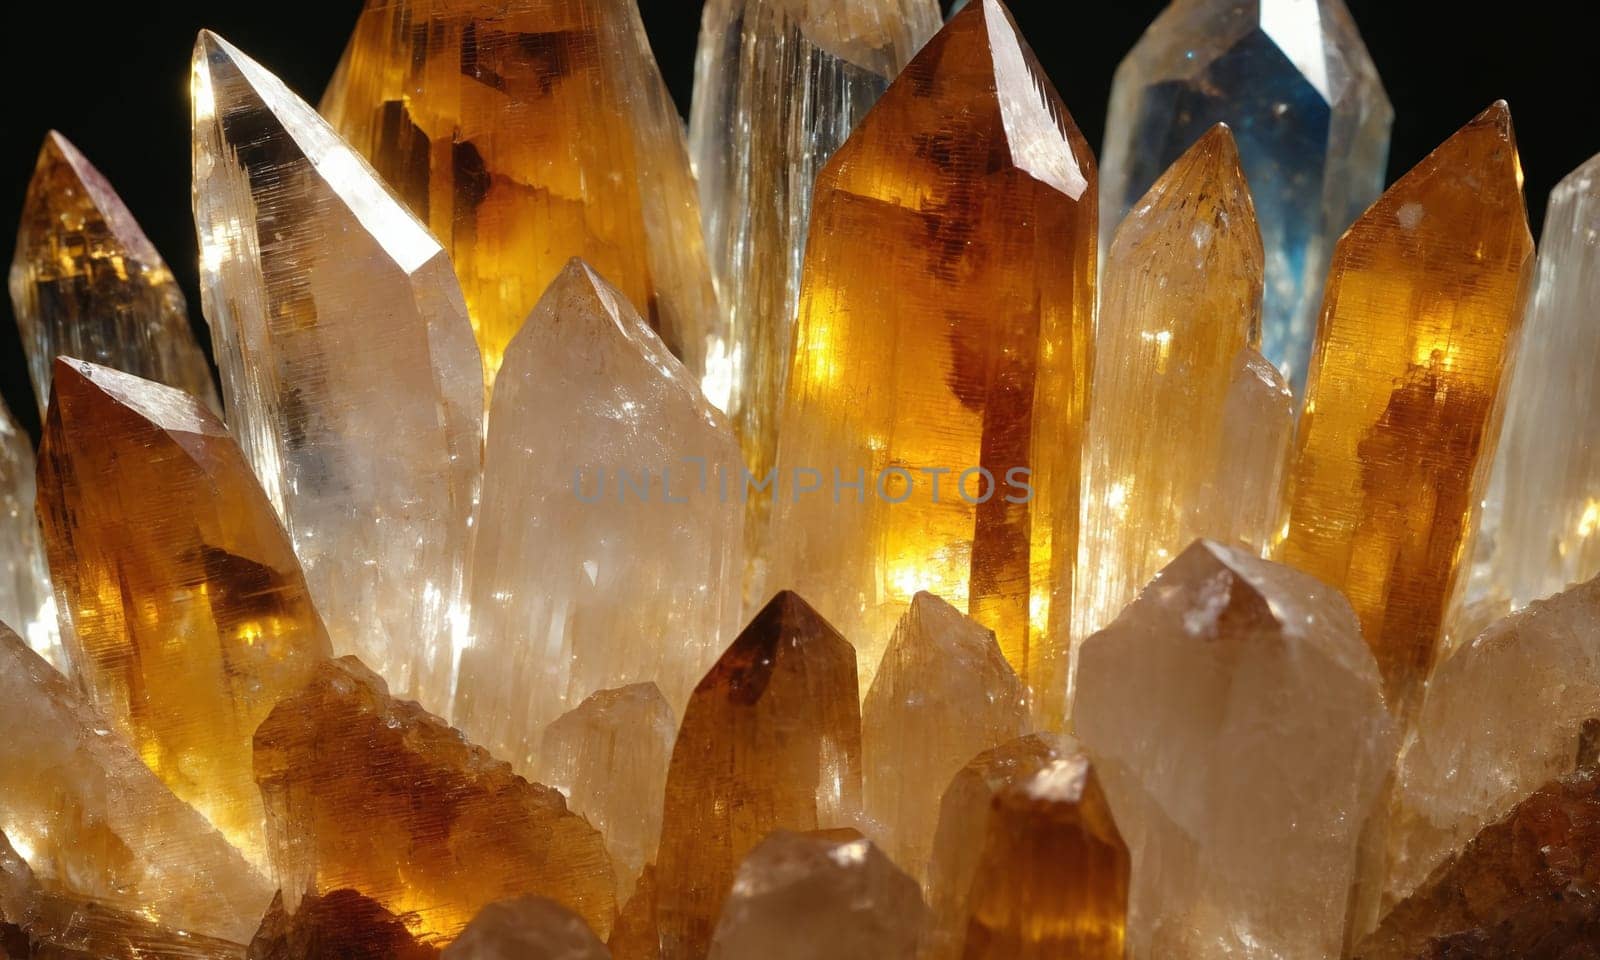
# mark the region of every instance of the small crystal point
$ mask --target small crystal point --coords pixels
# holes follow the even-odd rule
[[[9,409],[0,400],[0,622],[14,624],[29,646],[56,669],[66,674],[69,668],[59,631],[54,593],[35,509],[36,475],[35,455],[31,439],[12,418]]]
[[[671,755],[657,865],[658,904],[664,960],[704,957],[718,916],[742,858],[773,830],[805,831],[842,826],[860,808],[861,740],[855,649],[799,596],[787,591],[776,595],[742,632],[693,692]]]
[[[612,954],[578,915],[554,901],[536,897],[523,897],[491,904],[482,909],[457,938],[441,955],[441,960],[612,960]]]
[[[571,257],[582,257],[619,287],[708,393],[726,395],[728,345],[705,255],[698,205],[681,122],[651,51],[636,0],[509,0],[497,3],[444,0],[367,0],[321,106],[331,123],[375,168],[443,244],[458,275],[482,354],[485,386],[492,387],[508,345],[542,294]]]
[[[175,278],[108,182],[66,138],[51,130],[44,141],[27,194],[9,279],[10,293],[42,414],[48,402],[54,358],[65,355],[118,369],[184,390],[220,416],[221,410],[209,367],[190,327],[185,299]]]
[[[12,631],[0,623],[0,831],[53,891],[68,897],[139,915],[175,930],[244,943],[271,898],[271,887],[201,815],[174,796],[76,687],[28,649]]]
[[[454,718],[463,731],[526,774],[537,768],[540,739],[550,721],[599,690],[652,681],[677,711],[739,626],[742,512],[737,497],[722,497],[718,475],[738,468],[740,454],[726,422],[618,289],[576,259],[559,274],[510,345],[494,393],[471,594],[474,643],[463,652]]]
[[[1209,130],[1156,181],[1118,228],[1104,266],[1086,459],[1074,636],[1080,641],[1108,624],[1179,549],[1201,537],[1263,551],[1277,531],[1280,487],[1294,415],[1281,380],[1259,371],[1263,255],[1255,213],[1231,131],[1220,123]]]
[[[614,873],[599,832],[570,810],[558,790],[524,780],[416,704],[392,699],[379,678],[353,658],[324,661],[307,687],[278,705],[255,733],[255,770],[267,811],[275,877],[290,902],[311,891],[349,887],[408,920],[419,941],[444,944],[450,942],[485,905],[529,893],[553,898],[578,912],[600,934],[608,933],[616,910]]]
[[[1101,164],[1102,245],[1108,247],[1119,222],[1184,150],[1214,124],[1225,121],[1234,128],[1268,256],[1265,262],[1264,354],[1297,385],[1304,385],[1317,325],[1318,297],[1336,239],[1382,191],[1394,113],[1376,70],[1343,0],[1177,0],[1158,16],[1118,68],[1111,97]]]
[[[801,833],[775,831],[752,850],[741,863],[716,928],[707,960],[915,960],[926,911],[918,885],[867,839],[851,829]]]
[[[800,591],[858,645],[860,678],[869,684],[895,623],[918,591],[934,592],[993,631],[1044,720],[1064,713],[1072,574],[1076,556],[1081,440],[1088,390],[1095,275],[1096,192],[1093,155],[1004,6],[996,0],[971,3],[926,44],[833,156],[817,178],[791,365],[784,399],[767,584]],[[799,489],[815,476],[814,493]]]
[[[194,210],[200,251],[202,300],[213,334],[233,432],[290,533],[337,653],[356,653],[401,693],[446,716],[450,711],[471,515],[476,501],[482,439],[482,371],[462,295],[443,249],[327,123],[269,72],[214,33],[200,33],[192,67]]]
[[[1180,554],[1110,626],[1085,641],[1079,663],[1075,730],[1093,755],[1133,863],[1128,947],[1134,958],[1321,957],[1339,955],[1363,826],[1376,807],[1395,749],[1395,730],[1381,694],[1381,678],[1349,605],[1337,593],[1302,573],[1213,542],[1199,541]]]
[[[338,889],[321,896],[308,894],[302,898],[292,914],[284,909],[282,892],[278,893],[249,946],[248,960],[439,960],[439,949],[416,941],[406,921],[416,922],[414,917],[397,917],[377,902],[349,889]]]
[[[1521,173],[1509,110],[1501,101],[1459,131],[1387,191],[1341,238],[1331,269],[1305,410],[1292,459],[1287,531],[1277,557],[1343,591],[1355,609],[1385,679],[1385,699],[1399,717],[1410,719],[1437,654],[1454,599],[1463,586],[1477,509],[1485,494],[1497,433],[1497,396],[1521,320],[1534,260],[1521,189]]]
[[[1025,692],[990,632],[932,594],[919,593],[896,628],[862,708],[865,812],[870,821],[881,825],[880,836],[886,851],[897,864],[919,878],[924,871],[937,824],[940,798],[951,779],[972,756],[1025,734],[1030,726]]]

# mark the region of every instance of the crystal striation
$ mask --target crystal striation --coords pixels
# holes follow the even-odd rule
[[[754,848],[740,865],[715,931],[707,960],[915,960],[926,911],[918,884],[861,834],[848,829],[800,833],[776,831]]]
[[[536,897],[523,897],[491,904],[483,908],[450,946],[443,951],[440,960],[612,960],[611,953],[579,916],[554,901]]]
[[[353,890],[341,889],[322,896],[308,895],[302,898],[292,914],[285,910],[281,892],[274,900],[249,946],[248,960],[438,960],[439,950],[416,941],[405,920]]]
[[[842,826],[860,808],[861,740],[855,649],[798,596],[787,591],[774,597],[736,639],[694,691],[686,710],[669,766],[656,880],[663,960],[699,960],[706,955],[721,908],[742,858],[774,829],[804,831]]]
[[[414,703],[392,700],[380,679],[352,658],[325,661],[312,681],[296,696],[282,701],[255,733],[255,769],[267,811],[275,877],[290,903],[306,893],[351,888],[405,919],[420,942],[445,945],[488,903],[524,894],[546,895],[577,911],[601,935],[609,931],[616,907],[613,871],[598,831],[568,809],[558,790],[527,782]]]
[[[217,419],[197,400],[172,388],[93,364],[58,358],[40,455],[38,508],[60,605],[69,623],[69,658],[95,703],[129,738],[146,764],[183,800],[193,805],[254,862],[264,863],[263,810],[252,772],[252,734],[279,699],[296,691],[331,650],[291,544],[243,455]]]
[[[1028,704],[1021,685],[990,632],[932,594],[919,593],[898,624],[862,708],[865,813],[892,861],[918,878],[923,874],[934,837],[941,796],[951,779],[974,755],[1025,734],[1029,728]]]
[[[213,333],[232,430],[290,533],[337,652],[357,654],[402,693],[443,714],[450,710],[469,528],[477,493],[482,435],[482,371],[461,294],[444,251],[389,193],[379,178],[310,108],[258,64],[208,30],[196,44],[191,85],[194,132],[194,206],[200,253],[202,300]]]
[[[1479,552],[1490,556],[1470,599],[1496,598],[1517,608],[1600,574],[1600,447],[1589,428],[1600,405],[1600,324],[1595,321],[1594,303],[1600,302],[1600,156],[1596,156],[1565,178],[1551,193],[1539,248],[1535,287],[1507,388],[1507,410],[1479,536],[1486,539]],[[1464,630],[1453,640],[1467,642],[1472,636]],[[1550,442],[1553,431],[1562,434],[1562,442]]]
[[[506,348],[541,295],[571,257],[582,257],[618,286],[714,399],[727,393],[725,334],[705,256],[696,195],[680,120],[649,47],[635,0],[368,0],[321,106],[332,125],[366,158],[443,244],[459,278],[482,354],[487,386],[492,386]]]
[[[657,905],[657,890],[654,865],[647,865],[640,875],[634,891],[621,908],[607,943],[614,960],[660,960],[661,950]]]
[[[741,561],[741,511],[736,499],[722,497],[716,477],[739,463],[737,445],[725,422],[622,294],[579,260],[562,270],[508,348],[491,409],[480,526],[477,534],[471,591],[473,644],[463,654],[454,721],[470,736],[526,774],[537,768],[540,739],[550,721],[599,690],[653,681],[677,710],[738,628]]]
[[[1282,378],[1273,377],[1259,353],[1263,252],[1250,195],[1230,130],[1219,124],[1186,151],[1140,200],[1117,231],[1104,267],[1086,455],[1073,635],[1079,641],[1107,625],[1175,553],[1201,536],[1263,552],[1278,529],[1278,487],[1293,426],[1293,410]]]
[[[1341,239],[1332,267],[1291,477],[1287,534],[1278,558],[1339,589],[1351,600],[1384,677],[1386,699],[1399,717],[1409,718],[1434,660],[1470,547],[1475,514],[1486,489],[1497,434],[1502,373],[1521,320],[1533,252],[1521,191],[1521,172],[1508,108],[1500,101],[1458,132],[1391,188]]]
[[[1077,540],[1079,461],[1090,365],[1096,251],[1095,172],[1089,149],[1001,2],[970,3],[922,49],[824,168],[817,179],[791,367],[783,405],[768,584],[800,591],[858,644],[860,677],[869,683],[894,624],[918,591],[934,592],[994,631],[1007,658],[1035,695],[1035,712],[1058,721],[1064,709],[1070,599]]]
[[[248,938],[271,897],[271,888],[198,812],[176,798],[141,761],[137,753],[82,696],[77,687],[32,653],[12,631],[0,626],[0,832],[54,891],[141,916],[171,928],[241,942]]]
[[[1336,239],[1383,190],[1394,113],[1375,67],[1342,0],[1175,0],[1160,14],[1118,67],[1113,84],[1102,156],[1102,247],[1109,247],[1118,224],[1170,165],[1215,122],[1231,124],[1252,191],[1266,251],[1263,350],[1294,384],[1303,386],[1317,329],[1318,297]]]
[[[654,857],[659,843],[666,776],[678,725],[672,708],[652,682],[596,692],[546,727],[540,753],[539,781],[562,791],[574,811],[589,820],[605,836],[608,851],[618,874],[618,899],[627,900],[647,860]]]
[[[1362,830],[1377,805],[1395,748],[1395,730],[1381,694],[1381,678],[1349,606],[1338,594],[1304,574],[1237,549],[1202,540],[1182,552],[1109,627],[1085,641],[1081,654],[1074,727],[1095,760],[1119,828],[1133,856],[1128,952],[1134,959],[1329,957],[1339,956]]]
[[[214,413],[221,414],[210,369],[191,331],[185,299],[175,277],[108,182],[69,141],[54,130],[47,135],[28,188],[9,278],[10,295],[42,414],[48,401],[54,359],[61,354],[111,367],[178,388],[196,397]]]
[[[12,418],[4,402],[0,400],[0,623],[14,624],[30,647],[57,670],[69,671],[59,632],[55,600],[35,509],[36,469],[32,440]]]
[[[690,154],[697,177],[709,259],[730,320],[726,363],[732,375],[726,408],[753,476],[762,476],[774,465],[778,415],[788,370],[814,184],[820,170],[941,21],[935,0],[714,0],[703,5],[690,124]],[[752,531],[759,531],[768,500],[752,498]]]

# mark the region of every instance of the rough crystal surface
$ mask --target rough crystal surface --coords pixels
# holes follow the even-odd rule
[[[744,960],[757,957],[767,960],[915,960],[926,911],[918,884],[869,841],[851,829],[801,833],[776,831],[755,847],[741,863],[716,928],[708,960]]]
[[[690,154],[698,182],[708,255],[729,320],[726,363],[732,374],[726,408],[753,476],[762,476],[774,465],[778,414],[787,376],[813,190],[818,173],[915,52],[936,30],[940,21],[936,0],[716,0],[703,6],[690,125]],[[759,531],[767,500],[752,498],[752,531]]]
[[[681,725],[669,766],[656,880],[661,943],[665,960],[705,957],[720,910],[742,858],[773,830],[803,831],[842,826],[860,807],[861,775],[860,721],[855,649],[799,596],[785,591],[773,598],[736,639],[694,691]]]
[[[1492,626],[1440,663],[1400,759],[1391,809],[1384,901],[1392,903],[1410,894],[1441,862],[1542,785],[1570,770],[1584,722],[1600,715],[1600,580],[1594,580],[1532,605]]]
[[[1394,725],[1382,699],[1380,675],[1350,607],[1337,593],[1307,575],[1223,545],[1201,540],[1181,553],[1111,625],[1085,642],[1081,653],[1075,728],[1096,763],[1133,863],[1128,956],[1136,958],[1339,956],[1362,828],[1378,801],[1395,747]]]
[[[53,131],[46,136],[28,189],[9,279],[10,294],[42,414],[48,401],[54,359],[63,355],[104,365],[173,386],[193,395],[215,413],[221,412],[210,370],[189,325],[186,302],[174,276],[107,181],[68,140]]]
[[[657,889],[654,864],[649,864],[641,873],[633,893],[622,906],[607,943],[614,960],[659,960],[661,952],[657,905]]]
[[[1124,957],[1129,889],[1130,858],[1096,774],[1085,755],[1052,761],[1027,777],[999,788],[987,813],[986,833],[972,883],[963,956],[966,960],[1047,960],[1067,956],[1089,960],[1120,960]]]
[[[460,282],[480,346],[487,385],[492,386],[504,351],[540,296],[571,257],[582,257],[623,291],[697,380],[705,379],[713,400],[727,380],[725,335],[704,253],[697,200],[680,121],[649,47],[635,0],[368,0],[322,104],[323,112],[445,246]]]
[[[1281,477],[1294,415],[1281,381],[1265,383],[1252,373],[1265,365],[1259,357],[1263,254],[1250,194],[1231,132],[1218,124],[1182,155],[1135,205],[1117,231],[1104,266],[1088,431],[1073,637],[1079,641],[1105,626],[1179,550],[1201,537],[1264,551],[1277,531],[1277,488],[1270,478]],[[1245,502],[1251,496],[1270,498],[1268,503]]]
[[[1508,352],[1519,326],[1534,253],[1521,191],[1521,174],[1509,111],[1500,101],[1459,131],[1386,192],[1341,239],[1331,268],[1303,420],[1291,469],[1287,536],[1278,558],[1339,589],[1351,600],[1384,677],[1386,698],[1399,717],[1410,717],[1440,647],[1441,633],[1471,551],[1470,536],[1487,483],[1499,423],[1497,397]]]
[[[455,721],[468,735],[527,774],[537,768],[540,739],[549,723],[592,693],[636,682],[654,682],[677,711],[739,626],[742,519],[738,499],[721,496],[717,474],[740,463],[736,443],[725,421],[619,291],[578,260],[557,277],[508,348],[491,410],[481,515],[471,585],[473,644],[462,656]]]
[[[340,889],[321,896],[309,895],[302,898],[292,914],[285,910],[281,893],[276,897],[249,945],[248,960],[438,960],[439,950],[429,945],[416,942],[405,920],[394,915],[377,902],[350,889]]]
[[[244,948],[238,944],[162,926],[141,912],[132,912],[57,891],[42,883],[0,832],[0,958],[20,960],[244,960]]]
[[[538,780],[563,792],[575,812],[589,820],[603,834],[618,877],[618,901],[628,900],[638,875],[659,845],[666,776],[677,729],[676,715],[653,682],[596,692],[548,726],[544,732]]]
[[[1535,286],[1507,389],[1507,409],[1479,536],[1486,539],[1478,554],[1489,556],[1482,571],[1475,570],[1472,601],[1492,597],[1517,608],[1600,574],[1600,445],[1588,428],[1600,406],[1600,323],[1595,323],[1594,304],[1600,301],[1600,156],[1596,156],[1565,178],[1551,193],[1539,248]],[[1452,639],[1457,642],[1471,641],[1473,633],[1462,629]],[[1550,442],[1558,432],[1563,442]]]
[[[482,436],[482,376],[461,293],[444,252],[366,165],[312,109],[254,61],[209,31],[200,34],[192,65],[194,206],[200,253],[202,300],[216,347],[231,428],[294,541],[336,652],[357,654],[399,692],[446,716],[450,710],[469,526],[477,492]]]
[[[468,924],[456,941],[443,951],[440,960],[612,960],[612,954],[578,915],[550,899],[522,897],[488,905]]]
[[[974,755],[1023,735],[1030,727],[1025,690],[1001,652],[992,633],[933,595],[920,592],[897,625],[862,708],[865,811],[890,859],[915,877],[923,876],[937,825],[940,799],[950,780]]]
[[[1355,960],[1592,960],[1600,937],[1600,834],[1594,827],[1600,819],[1600,773],[1588,765],[1540,787],[1501,818],[1485,827],[1456,855],[1439,867],[1417,891],[1390,912],[1377,931],[1354,950]]]
[[[970,4],[928,42],[835,154],[817,179],[791,367],[783,407],[768,586],[799,590],[858,645],[860,676],[869,683],[894,624],[918,591],[934,592],[994,631],[1008,659],[1035,695],[1034,708],[1042,717],[1059,719],[1064,709],[1070,599],[1077,540],[1079,459],[1088,383],[1096,258],[1095,177],[1092,153],[999,0]]]
[[[290,903],[309,892],[352,888],[405,919],[421,942],[443,945],[454,938],[482,906],[524,893],[548,896],[578,911],[601,935],[609,931],[616,906],[612,868],[599,832],[569,810],[558,790],[528,782],[413,703],[393,700],[379,678],[350,657],[324,662],[306,689],[279,704],[256,732],[256,774],[266,806],[275,877]]]
[[[58,359],[40,455],[38,508],[56,587],[69,625],[69,659],[95,703],[129,738],[147,765],[183,800],[193,805],[254,862],[264,863],[263,811],[252,771],[252,734],[279,699],[296,691],[331,650],[292,546],[244,457],[221,423],[196,400],[180,391],[104,367],[64,358]]]
[[[60,637],[54,595],[35,509],[35,456],[30,436],[17,425],[4,403],[0,400],[0,623],[13,624],[34,651],[63,674],[69,669]]]
[[[1318,298],[1335,241],[1383,190],[1393,112],[1375,67],[1342,0],[1175,0],[1153,23],[1118,68],[1113,85],[1102,155],[1102,245],[1109,246],[1118,223],[1174,160],[1216,122],[1233,126],[1267,252],[1263,340],[1264,354],[1297,385],[1304,383],[1317,330]]]
[[[0,830],[45,883],[58,892],[141,916],[171,928],[241,942],[248,938],[271,897],[271,888],[203,817],[172,794],[72,684],[30,651],[12,631],[0,626]]]
[[[925,960],[956,960],[964,955],[969,918],[973,902],[974,884],[987,842],[991,810],[996,796],[1009,785],[1025,782],[1057,761],[1073,758],[1080,750],[1070,737],[1042,732],[1012,740],[972,757],[953,777],[943,795],[926,884],[931,920],[924,944]]]

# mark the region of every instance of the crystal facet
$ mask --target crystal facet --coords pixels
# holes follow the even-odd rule
[[[1343,0],[1175,0],[1152,24],[1116,70],[1101,161],[1102,244],[1109,246],[1118,223],[1174,160],[1216,122],[1233,126],[1266,250],[1263,352],[1296,384],[1304,384],[1317,327],[1318,296],[1333,247],[1342,232],[1382,191],[1394,111]]]
[[[787,592],[777,595],[744,630],[693,692],[674,746],[667,781],[657,879],[663,960],[705,957],[717,918],[742,858],[770,832],[780,829],[803,831],[842,826],[860,807],[861,773],[860,722],[855,649],[798,596]]]
[[[326,116],[442,241],[459,278],[482,352],[487,386],[492,386],[504,351],[541,295],[571,257],[582,257],[623,291],[695,377],[726,383],[724,332],[704,254],[697,201],[680,119],[660,76],[634,0],[368,0],[321,106]]]
[[[469,524],[475,501],[482,440],[482,371],[459,288],[444,252],[366,165],[315,112],[265,69],[208,30],[199,36],[193,60],[194,198],[204,309],[214,335],[231,427],[291,535],[337,652],[357,654],[401,693],[444,715],[450,708]]]
[[[206,407],[178,390],[94,364],[59,358],[40,455],[38,508],[53,577],[68,623],[69,659],[97,706],[125,732],[145,762],[178,796],[195,807],[254,862],[264,863],[263,813],[252,770],[252,734],[279,699],[297,690],[331,651],[290,542],[237,445]]]
[[[307,688],[280,703],[256,732],[256,773],[266,807],[275,876],[289,903],[312,891],[352,888],[409,921],[419,941],[446,944],[488,903],[525,894],[549,896],[579,912],[602,935],[609,930],[616,907],[613,871],[598,831],[568,809],[558,790],[527,782],[414,703],[393,700],[378,677],[349,657],[325,662]]]
[[[827,0],[799,3],[789,0],[714,0],[703,7],[690,126],[690,154],[698,181],[708,254],[730,320],[727,364],[732,373],[727,409],[752,474],[759,477],[774,466],[777,423],[790,356],[813,188],[819,171],[940,22],[936,0]],[[752,525],[758,529],[765,509],[752,510]],[[753,497],[752,506],[762,508],[768,501]]]
[[[350,889],[340,889],[322,896],[305,895],[292,914],[285,910],[281,893],[273,902],[249,946],[248,960],[438,960],[438,949],[416,942],[405,919],[395,916],[378,903]]]
[[[1596,322],[1595,304],[1600,302],[1600,156],[1596,156],[1564,179],[1551,193],[1538,252],[1537,279],[1507,388],[1507,408],[1480,536],[1488,539],[1479,549],[1490,556],[1471,600],[1494,597],[1518,608],[1600,574],[1600,445],[1590,428],[1600,408],[1600,322]],[[1464,632],[1452,639],[1462,643],[1472,638]]]
[[[741,863],[717,925],[707,960],[915,960],[926,911],[918,885],[868,840],[852,829],[801,833],[775,831],[753,849]]]
[[[1338,957],[1362,829],[1377,803],[1395,747],[1394,726],[1382,698],[1379,672],[1360,635],[1354,613],[1338,594],[1306,575],[1222,545],[1201,540],[1181,553],[1110,626],[1086,641],[1080,654],[1075,729],[1094,758],[1133,861],[1128,955],[1136,960],[1226,957]]]
[[[271,888],[201,815],[175,797],[70,682],[32,653],[12,631],[0,624],[0,831],[52,889],[146,917],[174,929],[245,942],[271,897]]]
[[[657,905],[657,888],[654,865],[647,865],[640,875],[633,894],[621,908],[607,944],[612,954],[612,960],[660,960],[661,950]]]
[[[1029,727],[1027,701],[1020,682],[1000,651],[993,634],[932,594],[919,593],[897,626],[862,708],[865,812],[893,861],[916,877],[923,875],[937,824],[940,799],[951,778],[977,753],[1024,735]]]
[[[45,139],[27,195],[9,280],[10,293],[42,414],[48,401],[54,358],[63,355],[108,366],[181,389],[197,398],[216,414],[222,412],[209,368],[190,327],[185,300],[175,278],[110,185],[70,142],[53,130]]]
[[[1287,536],[1278,557],[1344,592],[1355,609],[1384,677],[1386,700],[1399,717],[1409,717],[1439,648],[1441,634],[1469,549],[1474,517],[1486,489],[1498,424],[1496,399],[1509,349],[1519,327],[1534,254],[1521,192],[1521,172],[1508,108],[1501,101],[1472,121],[1387,191],[1342,237],[1333,261],[1291,476]]]
[[[554,901],[536,897],[523,897],[491,904],[483,908],[450,946],[443,951],[440,960],[612,960],[611,954],[580,917]]]
[[[1175,553],[1201,536],[1263,552],[1277,530],[1278,489],[1293,425],[1292,403],[1281,379],[1261,380],[1267,366],[1259,354],[1263,253],[1250,196],[1229,128],[1218,124],[1177,160],[1131,211],[1116,234],[1104,267],[1086,455],[1074,637],[1081,639],[1106,626]],[[1252,495],[1267,502],[1243,502]]]
[[[725,421],[619,291],[575,260],[556,279],[508,348],[491,409],[481,516],[471,586],[473,645],[463,652],[455,720],[468,735],[527,774],[536,768],[540,739],[548,723],[595,691],[651,680],[678,710],[738,627],[741,561],[741,510],[737,500],[721,497],[715,475],[740,463],[737,445]]]
[[[539,781],[562,791],[574,811],[601,830],[618,875],[618,900],[627,900],[647,859],[654,857],[659,843],[666,777],[676,733],[676,716],[653,682],[596,692],[546,727],[540,753]]]
[[[0,400],[0,623],[14,624],[31,648],[59,671],[67,672],[68,667],[59,632],[54,594],[35,510],[35,456],[30,437],[16,424],[4,402]]]
[[[801,591],[856,644],[862,681],[870,681],[893,625],[919,590],[932,591],[995,631],[1003,652],[1035,694],[1035,711],[1059,719],[1064,705],[1068,618],[1077,538],[1079,461],[1088,385],[1096,252],[1095,177],[1091,153],[1001,2],[988,0],[967,6],[922,49],[833,157],[817,180],[791,369],[782,414],[768,585]]]

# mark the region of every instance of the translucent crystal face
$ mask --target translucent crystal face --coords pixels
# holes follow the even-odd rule
[[[1102,167],[1102,246],[1107,245],[1122,216],[1149,188],[1159,175],[1215,122],[1231,125],[1255,202],[1267,258],[1262,351],[1297,385],[1304,383],[1324,275],[1334,239],[1382,190],[1393,112],[1375,68],[1341,0],[1179,0],[1160,15],[1118,69],[1112,95]]]

